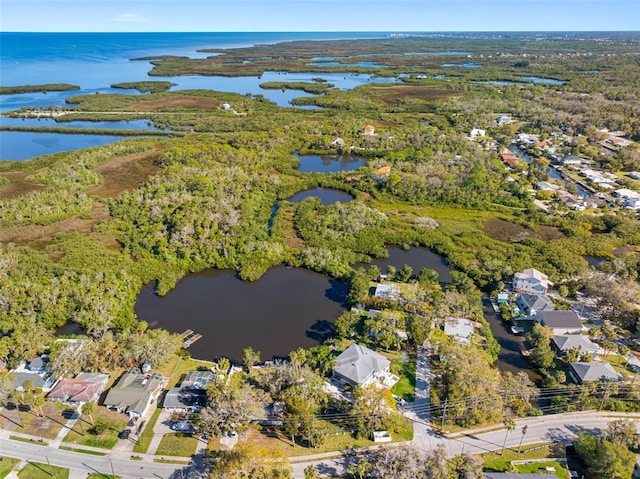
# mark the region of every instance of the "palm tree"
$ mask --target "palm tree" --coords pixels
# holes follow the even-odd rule
[[[89,416],[90,422],[92,426],[94,423],[92,416],[93,413],[95,409],[95,404],[92,402],[87,402],[81,405],[81,414]]]
[[[34,408],[38,413],[39,418],[40,417],[44,417],[44,414],[42,408],[46,402],[44,396],[38,394],[33,396],[31,403]]]
[[[506,445],[506,443],[509,432],[513,431],[516,427],[516,423],[514,419],[510,418],[505,418],[503,422],[504,425],[506,430],[505,438],[503,444],[502,450],[500,455],[503,455]]]

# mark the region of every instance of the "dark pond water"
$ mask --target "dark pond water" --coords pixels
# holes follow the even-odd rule
[[[294,155],[299,159],[300,163],[298,171],[303,172],[324,172],[324,173],[355,170],[367,164],[367,160],[363,157],[348,155],[349,156],[319,155],[299,155]]]
[[[412,267],[414,274],[416,274],[423,268],[429,268],[439,272],[439,279],[441,283],[451,283],[451,274],[445,258],[427,248],[411,248],[407,250],[396,246],[391,246],[387,248],[389,254],[389,258],[379,258],[373,259],[370,263],[357,265],[365,267],[376,264],[384,274],[388,265],[393,265],[398,269],[402,268],[405,263]]]
[[[508,371],[514,374],[524,370],[532,381],[537,381],[542,378],[535,370],[531,368],[526,358],[522,356],[521,352],[525,347],[525,338],[522,336],[517,336],[512,333],[510,324],[502,320],[499,313],[495,313],[490,303],[489,298],[485,295],[482,300],[484,317],[489,323],[493,335],[501,347],[496,365],[500,371],[504,372]]]
[[[318,197],[321,201],[321,205],[330,205],[336,203],[336,202],[347,203],[354,199],[352,195],[343,191],[339,190],[324,188],[314,188],[300,192],[289,198],[288,201],[295,203],[299,203],[306,198],[311,197]]]
[[[37,156],[78,149],[100,146],[120,140],[124,137],[120,136],[72,134],[46,133],[21,132],[5,131],[0,134],[0,160],[25,160]]]
[[[148,321],[150,327],[160,327],[179,334],[189,328],[204,336],[189,347],[192,357],[209,360],[224,356],[239,362],[242,358],[242,349],[249,346],[260,351],[262,360],[285,356],[291,351],[299,347],[313,347],[332,335],[333,322],[346,308],[345,300],[348,289],[346,283],[333,280],[324,275],[303,269],[290,269],[282,266],[271,269],[257,282],[240,281],[232,271],[209,270],[189,275],[180,281],[174,290],[164,297],[155,296],[153,285],[143,287],[136,304],[136,312],[140,320]]]

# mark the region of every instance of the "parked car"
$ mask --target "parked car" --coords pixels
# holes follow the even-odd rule
[[[130,435],[131,431],[130,429],[126,429],[119,433],[118,437],[121,439],[127,439]]]

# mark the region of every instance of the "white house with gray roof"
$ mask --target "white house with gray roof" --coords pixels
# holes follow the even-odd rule
[[[619,381],[622,377],[609,363],[597,361],[591,362],[576,362],[570,364],[571,368],[570,374],[575,382],[579,384],[583,384],[587,382],[602,381]]]
[[[138,368],[133,368],[122,376],[108,392],[103,404],[105,407],[116,410],[120,412],[127,413],[132,417],[138,417],[142,416],[151,403],[156,400],[158,396],[163,389],[164,383],[164,378],[160,373],[151,374],[143,374]]]
[[[360,385],[365,386],[375,383],[385,387],[390,387],[400,379],[389,371],[390,361],[382,355],[372,350],[358,344],[353,344],[336,358],[336,364],[334,368],[334,378],[341,384],[348,384],[352,386]]]
[[[547,275],[533,268],[523,270],[523,272],[514,273],[513,287],[516,292],[536,294],[545,294],[550,286],[553,286],[553,283],[549,281]]]
[[[566,335],[555,335],[552,339],[552,346],[553,348],[559,356],[563,356],[572,349],[577,348],[581,355],[588,354],[594,359],[596,358],[599,350],[599,346],[591,341],[589,338],[582,335],[570,334]]]
[[[536,314],[537,311],[549,311],[554,309],[551,299],[545,294],[541,294],[521,293],[516,300],[519,309],[524,315],[529,316]]]

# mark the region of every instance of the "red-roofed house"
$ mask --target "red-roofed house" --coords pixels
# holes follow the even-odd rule
[[[63,379],[58,382],[48,395],[49,399],[61,401],[65,403],[77,405],[95,401],[99,396],[108,382],[109,376],[106,374],[81,373],[72,379]]]
[[[375,127],[371,125],[365,125],[363,129],[363,134],[366,135],[371,136],[375,135]]]

